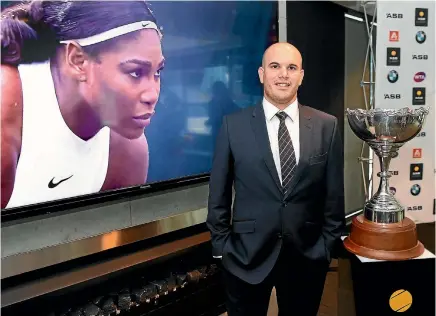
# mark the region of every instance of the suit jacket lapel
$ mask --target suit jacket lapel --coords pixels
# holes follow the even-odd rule
[[[297,184],[304,170],[308,166],[309,162],[310,150],[310,145],[312,141],[312,128],[311,117],[307,110],[303,105],[299,104],[299,127],[300,149],[300,155],[298,164],[296,167],[296,172],[289,185],[290,186],[286,194],[285,199],[289,197],[292,192]]]
[[[266,124],[264,111],[263,108],[262,103],[261,103],[254,107],[252,121],[252,126],[258,145],[260,151],[268,168],[270,173],[274,180],[280,192],[282,192],[282,188],[273,157]]]

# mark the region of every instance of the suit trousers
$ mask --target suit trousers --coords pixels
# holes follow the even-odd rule
[[[249,284],[235,276],[224,268],[223,269],[224,280],[226,292],[226,305],[228,316],[267,316],[270,298],[273,287],[275,287],[279,312],[279,316],[316,316],[318,311],[324,287],[325,280],[329,265],[328,261],[316,261],[308,259],[297,253],[292,247],[284,245],[273,269],[266,279],[259,284]]]

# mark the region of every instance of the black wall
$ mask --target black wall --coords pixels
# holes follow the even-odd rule
[[[299,102],[333,115],[337,117],[343,134],[344,114],[344,83],[345,61],[345,27],[344,8],[331,2],[319,1],[302,2],[296,1],[287,1],[287,41],[297,47],[302,54],[305,73],[304,81],[299,91]]]

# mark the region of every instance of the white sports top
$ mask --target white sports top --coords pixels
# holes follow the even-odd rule
[[[21,151],[17,167],[14,187],[12,195],[6,208],[21,206],[98,192],[101,188],[105,180],[107,172],[109,155],[110,129],[104,126],[92,139],[85,141],[76,136],[69,128],[64,121],[59,108],[50,69],[50,62],[18,66],[22,84],[23,98],[23,123]]]

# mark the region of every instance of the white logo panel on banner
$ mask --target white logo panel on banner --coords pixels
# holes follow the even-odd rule
[[[435,221],[434,208],[434,200],[436,196],[436,178],[435,167],[436,163],[435,124],[436,119],[435,98],[435,1],[415,1],[411,2],[391,1],[377,1],[376,77],[375,90],[375,108],[385,108],[398,109],[406,107],[412,108],[426,107],[430,110],[421,133],[402,147],[399,152],[399,156],[391,160],[390,169],[392,176],[390,180],[391,191],[406,210],[406,215],[419,223]],[[373,172],[373,191],[378,190],[380,165],[376,155],[374,155]]]

